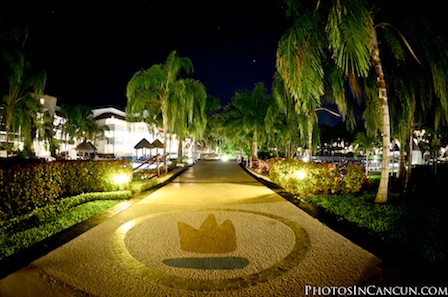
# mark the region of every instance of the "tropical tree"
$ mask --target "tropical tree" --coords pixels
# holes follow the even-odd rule
[[[43,92],[46,84],[46,74],[44,70],[36,65],[31,63],[27,55],[25,47],[28,35],[28,30],[20,27],[15,27],[7,32],[1,32],[0,37],[0,43],[2,47],[1,56],[2,54],[2,63],[4,71],[2,71],[5,76],[2,81],[5,85],[1,87],[3,92],[1,99],[2,114],[6,135],[6,146],[8,155],[10,151],[9,141],[10,133],[16,119],[14,113],[21,101],[37,100]],[[20,109],[25,113],[30,112],[22,108],[30,104],[23,104]]]
[[[357,150],[361,151],[365,154],[365,158],[366,166],[365,164],[366,175],[368,174],[369,168],[368,169],[369,163],[369,157],[372,150],[377,145],[375,137],[368,136],[364,131],[359,131],[361,132],[357,132],[354,140],[354,144],[357,146]]]
[[[193,139],[192,145],[196,142],[193,140],[197,137],[201,137],[205,129],[207,120],[206,118],[205,107],[207,95],[204,85],[198,81],[190,79],[179,79],[171,90],[172,93],[169,97],[169,106],[168,113],[171,120],[170,125],[170,130],[177,135],[178,141],[178,159],[177,161],[179,164],[183,162],[183,138],[187,135],[191,135]]]
[[[244,90],[236,92],[232,101],[233,105],[241,112],[242,120],[242,129],[244,129],[252,136],[252,156],[257,157],[258,153],[258,140],[262,137],[265,130],[265,120],[269,106],[273,103],[272,98],[267,92],[267,90],[263,83],[259,82],[255,86],[251,92]]]
[[[219,115],[218,111],[222,108],[219,98],[208,95],[206,101],[205,110],[207,118],[207,121],[203,137],[203,147],[214,149],[214,147],[217,141],[222,134],[220,122],[218,119]]]
[[[447,108],[447,95],[446,74],[448,70],[448,48],[446,44],[425,21],[417,22],[418,18],[406,13],[401,15],[401,25],[397,30],[407,37],[408,45],[413,51],[402,51],[400,47],[394,46],[393,56],[385,58],[385,71],[392,100],[391,108],[392,128],[393,135],[400,141],[400,164],[399,176],[402,180],[403,189],[406,193],[411,178],[413,137],[415,129],[420,129],[424,128],[438,130],[447,125],[448,116],[446,112]],[[384,30],[388,39],[393,40],[394,36]],[[416,31],[415,24],[421,24]],[[389,42],[393,45],[399,42]],[[407,153],[407,168],[405,157]]]
[[[388,199],[390,131],[389,98],[382,58],[384,53],[398,54],[397,48],[406,48],[412,55],[416,57],[406,38],[399,32],[394,34],[399,38],[388,39],[392,34],[378,35],[385,32],[391,33],[396,28],[385,22],[380,22],[377,18],[376,10],[379,6],[369,5],[368,1],[349,0],[327,1],[315,1],[316,5],[311,9],[302,9],[301,1],[291,0],[284,0],[285,8],[287,15],[292,16],[294,21],[292,26],[280,41],[277,56],[278,69],[288,91],[295,99],[297,112],[310,112],[312,108],[317,106],[320,99],[325,93],[327,84],[334,86],[338,89],[335,102],[342,111],[348,111],[343,102],[347,102],[341,78],[351,84],[353,93],[357,95],[362,93],[368,103],[367,109],[372,117],[374,113],[377,120],[369,119],[370,123],[379,124],[382,135],[382,169],[379,187],[375,199],[376,203],[385,203]],[[435,89],[440,98],[445,97],[446,91],[446,78],[437,74],[433,80]],[[326,72],[330,64],[335,65],[337,75],[327,77]],[[431,73],[438,72],[445,67],[436,67],[432,64]],[[370,78],[375,78],[375,84],[372,89]],[[393,49],[382,46],[390,45],[395,41]],[[365,81],[360,85],[354,82]],[[382,35],[381,46],[379,41]],[[376,90],[374,95],[371,90]],[[359,92],[360,88],[364,91]]]
[[[11,131],[16,132],[23,141],[24,146],[23,150],[26,154],[30,153],[33,149],[33,143],[37,136],[37,129],[39,128],[40,120],[44,113],[41,103],[32,96],[32,94],[29,94],[21,99],[14,105],[13,110],[14,119],[11,123]]]
[[[243,111],[236,107],[232,102],[224,107],[222,112],[214,117],[214,126],[215,136],[219,143],[220,147],[220,152],[222,152],[224,147],[226,149],[228,154],[232,149],[232,151],[239,150],[242,158],[245,150],[249,151],[247,148],[251,146],[245,144],[251,141],[249,130],[244,128],[244,120]]]
[[[72,119],[71,121],[73,108],[69,105],[64,103],[62,103],[59,112],[61,116],[63,119],[58,125],[62,132],[62,138],[64,139],[65,147],[65,152],[66,152],[65,156],[67,159],[68,146],[70,142],[72,142],[76,132],[76,127],[73,121]]]
[[[163,155],[166,155],[167,151],[166,146],[167,134],[169,127],[169,107],[170,97],[174,94],[171,90],[177,82],[179,74],[183,70],[189,73],[194,69],[190,59],[180,57],[176,51],[172,51],[168,57],[164,64],[157,64],[152,66],[148,69],[139,71],[135,73],[127,85],[126,94],[128,101],[126,107],[126,112],[127,116],[142,119],[150,123],[157,115],[161,115],[163,123]],[[167,165],[165,161],[165,172],[167,169]]]
[[[37,115],[36,128],[36,138],[39,143],[43,143],[46,149],[50,151],[51,155],[54,156],[57,146],[57,141],[54,137],[55,132],[54,129],[53,119],[47,110],[45,110]]]
[[[272,90],[273,104],[270,105],[267,111],[266,118],[266,126],[267,142],[269,147],[274,147],[279,148],[284,151],[286,156],[292,157],[292,155],[293,139],[298,137],[299,133],[297,128],[298,122],[296,118],[298,115],[294,109],[293,101],[285,99],[289,96],[285,91],[283,83],[277,72],[274,75],[274,80],[272,86]]]
[[[66,152],[68,149],[68,144],[72,143],[76,140],[77,142],[81,142],[89,140],[95,142],[96,139],[103,138],[106,130],[108,129],[107,126],[99,126],[93,117],[93,113],[90,107],[86,105],[78,104],[71,106],[66,104],[62,104],[60,111],[59,111],[64,120],[61,124],[61,128],[66,147]]]

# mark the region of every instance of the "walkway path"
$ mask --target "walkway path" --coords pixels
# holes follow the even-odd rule
[[[330,229],[254,179],[234,162],[226,162],[201,160],[169,183],[123,211],[21,269],[0,280],[0,296],[121,296],[283,296],[303,296],[306,286],[349,286],[365,283],[381,274],[380,259]]]

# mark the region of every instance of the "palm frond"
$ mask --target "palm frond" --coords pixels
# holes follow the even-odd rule
[[[338,1],[333,1],[333,5],[329,14],[326,26],[326,30],[328,34],[329,47],[333,54],[333,58],[338,66],[343,70],[347,76],[350,72],[354,72],[358,76],[366,77],[371,66],[370,46],[374,32],[374,24],[372,16],[368,8],[365,6],[363,1],[353,0],[342,0]]]

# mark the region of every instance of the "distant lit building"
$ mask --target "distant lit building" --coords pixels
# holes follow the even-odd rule
[[[143,156],[155,155],[156,150],[145,149],[136,150],[134,147],[144,138],[151,143],[158,138],[163,144],[163,133],[162,129],[144,122],[127,122],[125,112],[115,107],[92,108],[93,117],[100,127],[105,127],[104,137],[95,139],[92,144],[97,148],[96,155],[118,158],[139,158]],[[57,104],[57,98],[52,96],[44,95],[40,99],[40,103],[44,106],[44,111],[48,113],[53,122],[54,132],[54,139],[59,142],[59,146],[56,151],[59,155],[64,156],[69,159],[74,159],[79,158],[75,147],[80,143],[75,140],[70,141],[69,136],[65,134],[63,128],[67,121],[59,112],[60,108]],[[43,158],[51,158],[51,154],[46,144],[41,141],[35,140],[33,148],[37,156]],[[167,152],[173,157],[177,152],[177,147],[178,143],[176,135],[167,134]],[[16,137],[12,137],[11,140],[14,148],[19,150],[23,149],[23,142]],[[6,141],[4,127],[0,127],[0,142]],[[6,157],[6,150],[0,150],[0,157]],[[163,150],[159,149],[157,153],[161,154]]]
[[[141,157],[144,153],[148,154],[153,153],[148,150],[139,152],[134,149],[135,145],[141,141],[144,138],[151,143],[157,138],[161,141],[163,141],[163,137],[162,133],[155,125],[151,126],[144,122],[126,122],[126,113],[114,107],[105,107],[101,108],[92,109],[94,119],[100,127],[105,126],[107,127],[105,131],[105,138],[95,140],[95,145],[98,150],[97,153],[100,154],[110,155],[119,158]],[[173,146],[168,144],[171,148]]]

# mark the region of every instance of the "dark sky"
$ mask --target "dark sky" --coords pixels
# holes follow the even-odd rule
[[[125,88],[128,82],[136,71],[164,62],[171,51],[176,50],[180,56],[190,58],[194,67],[194,72],[190,77],[203,82],[208,94],[220,98],[222,106],[226,104],[237,90],[242,89],[252,90],[256,82],[264,82],[269,89],[275,69],[275,55],[277,43],[287,28],[287,21],[284,13],[276,0],[268,1],[240,0],[214,1],[182,1],[178,3],[171,1],[118,1],[100,5],[95,1],[54,1],[44,0],[27,7],[31,23],[30,45],[33,50],[33,56],[43,64],[48,76],[46,93],[59,98],[59,103],[75,104],[80,103],[93,107],[113,105],[123,109],[126,104]]]

